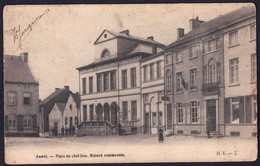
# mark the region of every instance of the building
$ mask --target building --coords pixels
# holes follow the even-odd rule
[[[79,112],[78,108],[79,102],[79,94],[73,94],[71,93],[67,99],[68,100],[64,103],[60,102],[55,102],[55,103],[49,114],[49,131],[53,131],[51,130],[55,127],[60,135],[61,131],[62,125],[65,129],[66,127],[68,128],[71,126],[75,126],[75,129],[78,125],[78,116]]]
[[[28,53],[23,53],[19,56],[9,55],[4,55],[4,105],[5,125],[5,129],[4,131],[6,136],[39,136],[39,121],[40,117],[39,110],[39,83],[35,79],[31,71],[29,66]]]
[[[130,35],[128,29],[119,33],[113,32],[105,29],[94,43],[96,50],[94,62],[88,65],[77,68],[79,72],[81,104],[81,116],[79,129],[82,135],[95,134],[116,134],[119,130],[121,134],[128,133],[144,133],[144,119],[142,111],[142,97],[141,88],[142,84],[141,75],[141,59],[161,51],[163,46],[162,44],[157,42],[151,37],[144,39],[136,37]]]
[[[257,130],[257,64],[256,41],[256,11],[253,5],[234,12],[238,18],[224,28],[223,32],[224,44],[224,57],[225,79],[225,135],[229,136],[233,136],[237,135],[243,137],[256,136]]]
[[[142,80],[141,84],[142,104],[143,102],[142,109],[142,118],[144,122],[144,126],[143,133],[146,134],[148,133],[153,134],[157,134],[159,128],[165,128],[167,119],[164,109],[164,103],[162,99],[162,97],[164,94],[164,74],[163,70],[164,64],[164,53],[163,51],[156,54],[141,59],[141,76]]]
[[[76,93],[75,94],[70,91],[69,86],[63,86],[65,87],[61,89],[59,88],[55,88],[55,91],[43,100],[40,104],[40,109],[43,120],[41,124],[42,128],[44,128],[45,129],[41,132],[44,134],[44,132],[51,132],[50,129],[55,125],[59,130],[62,126],[63,125],[69,127],[69,125],[77,125],[76,121],[78,121],[80,100],[79,99],[79,95],[80,94]],[[66,120],[67,118],[67,122],[66,124]]]
[[[253,108],[256,101],[252,95],[252,88],[256,95],[256,84],[249,80],[253,78],[256,79],[255,73],[256,69],[256,50],[254,38],[255,33],[254,29],[255,10],[254,6],[248,6],[218,17],[206,22],[199,20],[198,17],[190,20],[190,30],[186,35],[183,28],[177,29],[178,40],[165,47],[165,86],[167,99],[165,103],[166,112],[173,116],[173,131],[175,134],[196,135],[204,135],[206,131],[207,127],[213,135],[221,136],[238,135],[238,131],[247,128],[244,126],[250,126],[250,132],[255,132],[256,126],[251,124],[254,120],[253,116],[250,116],[250,120],[249,124],[244,124],[246,117],[243,116],[244,121],[241,121],[240,127],[231,124],[232,117],[229,108],[234,107],[239,110],[238,103],[242,102],[241,107],[245,106],[246,98],[250,104],[249,114],[252,115],[256,113]],[[239,83],[234,76],[243,75],[243,74],[254,73],[247,77],[252,77],[238,86]],[[247,68],[247,70],[240,70],[238,74],[238,57],[243,58],[242,66]],[[238,31],[240,34],[241,39],[248,39],[248,41],[238,43]],[[235,104],[229,104],[234,97]],[[245,109],[240,108],[242,112],[246,112],[246,106]],[[234,119],[237,123],[238,113]],[[251,67],[245,66],[251,62]],[[230,84],[231,77],[234,84]],[[247,93],[243,89],[248,89]],[[245,87],[252,87],[251,89]]]

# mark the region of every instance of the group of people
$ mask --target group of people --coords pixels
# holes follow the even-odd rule
[[[61,128],[61,133],[63,137],[66,136],[74,136],[75,134],[76,129],[75,126],[69,126],[69,129],[66,125],[65,129],[63,125]],[[53,126],[52,131],[53,135],[56,136],[58,135],[58,130],[57,126]]]

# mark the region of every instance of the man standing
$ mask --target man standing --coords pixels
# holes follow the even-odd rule
[[[207,117],[206,123],[207,137],[210,138],[210,128],[211,130],[210,123],[210,117]]]

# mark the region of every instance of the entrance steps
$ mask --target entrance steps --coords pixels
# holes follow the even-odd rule
[[[78,136],[96,135],[113,135],[117,134],[117,127],[109,122],[105,121],[85,121],[79,125],[78,130],[76,134]]]
[[[210,138],[219,138],[224,137],[224,135],[216,131],[211,131],[210,134]],[[198,138],[201,137],[208,137],[207,134],[207,132],[206,131],[203,131],[199,134],[194,136]]]

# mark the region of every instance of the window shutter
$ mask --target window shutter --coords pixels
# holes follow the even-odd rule
[[[174,112],[173,115],[174,116],[173,119],[174,119],[173,123],[174,125],[174,120],[176,125],[178,121],[177,122],[176,110],[177,112],[176,105],[177,104],[172,104],[174,105],[173,112]]]
[[[225,123],[230,123],[230,98],[225,98],[224,108],[226,109],[224,109]]]
[[[8,131],[8,126],[9,128],[8,123],[8,115],[5,115],[5,130]]]
[[[32,116],[32,121],[33,123],[32,124],[34,129],[38,128],[37,127],[37,115],[35,114],[33,115]]]
[[[200,124],[200,102],[198,100],[197,105],[197,119],[199,120],[196,122]]]
[[[204,83],[207,83],[207,74],[208,76],[207,71],[207,66],[205,64],[203,71],[204,69],[204,78],[203,76]]]
[[[217,81],[220,85],[221,81],[221,76],[220,63],[217,63]]]
[[[239,123],[244,123],[244,96],[243,96],[239,98]]]
[[[251,103],[252,99],[252,96],[247,96],[245,97],[246,103],[246,123],[252,123],[252,101]]]
[[[186,109],[185,104],[184,102],[182,107],[183,111],[183,123],[186,124],[187,122],[186,114],[186,110],[185,107]]]
[[[189,104],[188,102],[186,105],[186,109],[187,117],[186,115],[187,119],[187,124],[190,124],[191,122],[191,117],[190,119],[191,116]]]

